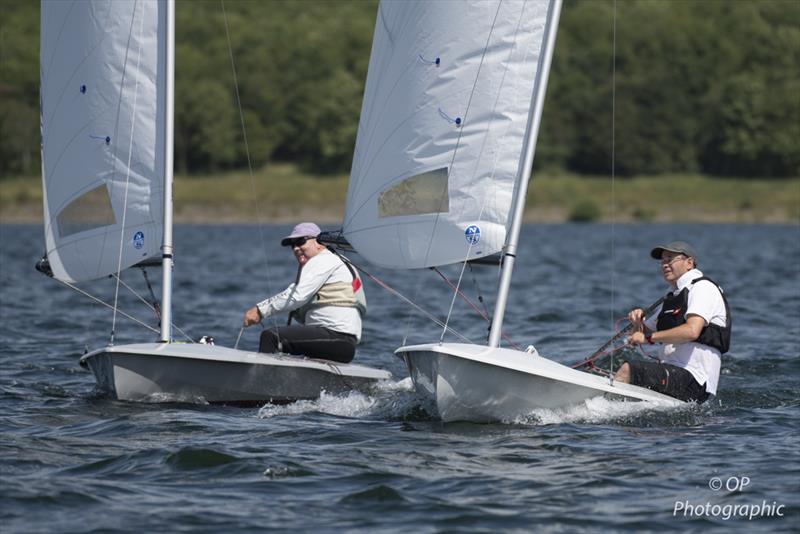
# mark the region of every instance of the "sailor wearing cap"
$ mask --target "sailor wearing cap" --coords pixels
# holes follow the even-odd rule
[[[721,356],[730,349],[731,319],[729,307],[721,288],[697,269],[698,255],[690,244],[684,241],[675,241],[664,245],[659,245],[651,250],[651,257],[660,261],[662,276],[672,287],[660,307],[649,317],[645,317],[642,308],[633,309],[628,316],[636,330],[627,341],[632,345],[659,344],[659,361],[626,361],[618,370],[615,380],[645,387],[685,401],[703,402],[716,393],[720,374]]]
[[[366,312],[366,301],[361,280],[352,266],[317,240],[321,230],[314,222],[304,222],[295,226],[291,233],[282,239],[282,246],[290,246],[298,262],[298,279],[283,291],[257,304],[245,312],[244,326],[250,326],[282,312],[289,312],[300,324],[266,328],[261,334],[259,351],[267,353],[286,353],[347,363],[353,359],[356,345],[361,339],[362,317]]]

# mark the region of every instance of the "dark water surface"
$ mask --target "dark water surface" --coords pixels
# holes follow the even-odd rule
[[[261,410],[182,404],[134,404],[108,400],[95,392],[93,376],[77,365],[82,351],[106,344],[111,330],[111,312],[32,270],[44,247],[39,226],[0,226],[0,403],[0,532],[242,532],[287,531],[436,532],[741,531],[800,532],[800,387],[800,229],[796,226],[545,225],[525,227],[505,325],[508,335],[519,345],[535,344],[541,354],[566,363],[589,355],[613,334],[614,321],[634,305],[648,305],[665,291],[656,263],[646,256],[653,243],[684,237],[693,241],[700,254],[700,268],[726,288],[734,318],[733,350],[724,360],[719,396],[705,406],[653,411],[597,399],[565,412],[542,411],[504,425],[444,424],[434,421],[412,391],[404,366],[391,352],[403,342],[439,340],[440,331],[367,279],[370,310],[357,362],[390,370],[396,378],[373,396],[353,394]],[[213,335],[219,345],[234,345],[244,309],[283,287],[294,277],[293,259],[276,244],[286,226],[253,227],[239,226],[181,226],[176,229],[174,321],[192,337]],[[432,271],[405,273],[374,269],[374,273],[441,317],[446,315],[453,294]],[[476,302],[478,291],[491,310],[498,270],[488,267],[465,275],[461,288]],[[461,301],[456,302],[450,325],[479,342],[486,336],[486,324]],[[116,343],[152,340],[150,332],[118,317]],[[120,307],[153,325],[151,313],[126,291]],[[88,286],[93,293],[111,301],[114,288],[108,280]],[[147,292],[138,272],[124,276],[137,291]],[[257,346],[256,330],[245,332],[240,348]],[[158,290],[158,271],[150,273]]]

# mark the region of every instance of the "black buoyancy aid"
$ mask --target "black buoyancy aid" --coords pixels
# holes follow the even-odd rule
[[[687,309],[690,286],[702,280],[708,281],[714,284],[720,292],[725,306],[726,322],[725,327],[709,323],[703,329],[695,342],[715,348],[723,354],[729,351],[731,334],[731,315],[727,300],[721,288],[710,278],[704,276],[692,280],[690,284],[677,294],[669,293],[664,299],[661,310],[657,319],[656,331],[661,331],[676,327],[686,322],[685,314]]]

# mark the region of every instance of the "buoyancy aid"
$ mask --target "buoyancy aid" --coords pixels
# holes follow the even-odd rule
[[[302,322],[304,322],[306,313],[312,309],[324,306],[330,306],[353,307],[357,309],[362,318],[367,314],[367,303],[362,281],[357,273],[348,260],[337,253],[337,255],[350,272],[352,277],[352,282],[333,282],[324,284],[312,299],[312,300],[294,312],[294,315]]]
[[[676,327],[686,322],[685,314],[687,309],[690,287],[701,280],[705,280],[714,284],[720,292],[725,306],[726,322],[725,327],[710,323],[704,327],[695,342],[709,346],[719,350],[722,355],[730,350],[731,324],[731,316],[729,306],[723,291],[716,282],[704,276],[692,280],[690,284],[677,294],[668,293],[664,299],[661,310],[658,316],[656,328],[658,332]]]

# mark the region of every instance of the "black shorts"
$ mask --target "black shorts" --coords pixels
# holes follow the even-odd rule
[[[685,369],[669,364],[653,361],[628,361],[630,368],[630,384],[640,386],[688,402],[694,401],[700,404],[706,401],[710,395],[706,390],[705,385],[700,385],[690,372]]]

